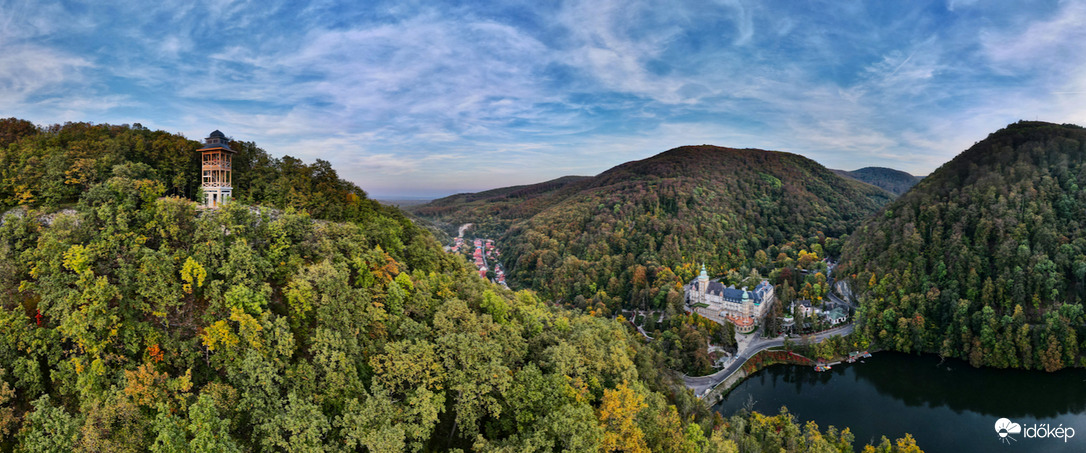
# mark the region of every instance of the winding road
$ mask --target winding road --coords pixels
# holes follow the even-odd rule
[[[783,346],[785,338],[781,337],[766,339],[761,338],[761,329],[753,332],[745,347],[722,369],[712,374],[706,376],[692,377],[682,374],[683,381],[687,387],[692,389],[698,398],[704,397],[709,391],[728,379],[742,367],[745,362],[759,352],[771,348]],[[854,322],[849,324],[824,331],[816,334],[804,335],[794,339],[797,342],[819,343],[833,336],[845,336],[851,334],[854,330]],[[836,296],[833,291],[827,293],[829,301],[847,306],[854,310],[858,308],[851,303]],[[827,270],[827,284],[833,286],[832,272],[836,266],[832,264]],[[642,335],[649,336],[642,331]]]
[[[744,350],[738,353],[736,357],[724,368],[717,372],[707,376],[693,377],[682,375],[685,385],[693,390],[696,396],[700,398],[705,395],[707,391],[715,387],[739,370],[748,359],[760,351],[775,347],[784,346],[784,336],[770,339],[761,339],[760,331],[756,331],[750,342]],[[812,343],[817,343],[836,335],[844,336],[850,334],[854,329],[854,325],[850,324],[818,333],[799,337],[796,342],[801,342],[806,339]]]

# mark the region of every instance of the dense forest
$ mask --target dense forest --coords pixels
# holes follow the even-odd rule
[[[859,229],[844,245],[841,271],[847,273],[862,303],[858,318],[866,335],[881,346],[903,351],[924,351],[964,359],[976,366],[1054,370],[1071,366],[1082,366],[1086,292],[1086,193],[1077,183],[1086,177],[1086,131],[1079,126],[1020,121],[996,132],[940,167]]]
[[[923,178],[915,176],[899,170],[881,167],[865,167],[854,171],[832,170],[839,175],[854,179],[876,186],[896,195],[902,195]]]
[[[729,283],[740,283],[755,274],[803,261],[801,269],[837,250],[839,239],[894,196],[880,189],[838,176],[813,161],[791,153],[700,146],[677,148],[644,160],[626,163],[592,178],[575,180],[548,194],[534,198],[531,204],[545,206],[527,217],[509,219],[506,198],[456,206],[443,202],[440,212],[428,206],[414,212],[422,216],[430,215],[448,223],[488,221],[489,216],[503,217],[511,226],[502,239],[507,267],[514,282],[541,291],[545,296],[562,301],[588,300],[589,307],[600,302],[612,311],[623,307],[663,309],[681,297],[681,284],[693,278],[700,262],[708,265],[713,276],[732,274]],[[797,276],[785,275],[793,286],[808,283]]]
[[[666,371],[664,357],[619,321],[543,304],[532,291],[511,292],[478,278],[463,259],[442,253],[434,238],[394,209],[380,206],[322,162],[307,165],[294,158],[273,158],[251,143],[234,143],[236,201],[219,210],[200,210],[194,204],[197,142],[144,127],[75,123],[39,128],[22,120],[0,120],[0,203],[5,211],[0,221],[0,451],[144,451],[165,452],[282,451],[424,451],[461,449],[483,451],[853,451],[850,431],[799,423],[787,412],[772,416],[744,411],[727,418],[713,415]],[[873,452],[919,451],[911,437],[864,448]]]
[[[708,351],[709,342],[730,351],[736,345],[732,332],[702,318],[684,315],[682,285],[692,279],[704,262],[712,275],[727,284],[752,287],[765,278],[777,287],[778,300],[762,328],[776,336],[779,320],[793,299],[806,299],[818,304],[830,289],[824,259],[838,254],[842,237],[895,196],[876,187],[838,176],[813,161],[794,154],[757,150],[701,146],[678,148],[641,161],[626,163],[595,177],[568,177],[533,185],[496,189],[476,194],[458,194],[413,209],[415,214],[450,229],[471,221],[483,234],[499,236],[511,284],[540,291],[545,298],[594,314],[612,315],[629,310],[647,310],[654,314],[634,319],[656,340],[651,345],[669,358],[670,367],[693,376],[712,373],[714,359]]]

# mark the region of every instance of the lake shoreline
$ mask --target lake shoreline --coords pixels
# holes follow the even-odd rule
[[[1047,423],[1053,426],[1071,427],[1082,434],[1086,429],[1086,369],[1067,369],[1051,373],[1034,370],[1010,370],[973,367],[966,362],[933,354],[908,354],[890,351],[882,351],[849,367],[836,366],[823,373],[806,366],[766,366],[736,383],[711,409],[726,417],[744,408],[752,400],[754,410],[764,413],[777,413],[783,405],[799,419],[814,421],[820,426],[849,427],[856,436],[856,444],[876,442],[884,435],[894,439],[910,432],[927,451],[991,451],[999,440],[992,428],[997,419],[1008,418],[1024,427]],[[1081,451],[1086,448],[1086,438],[1057,443],[1034,439],[1018,439],[1015,451]]]

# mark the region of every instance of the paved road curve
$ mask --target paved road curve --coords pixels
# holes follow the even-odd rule
[[[696,396],[701,397],[709,390],[725,380],[738,370],[750,357],[763,350],[784,345],[784,337],[769,339],[760,338],[760,331],[758,331],[745,350],[740,352],[724,369],[707,376],[695,377],[683,376],[684,384],[693,390]],[[851,324],[809,336],[811,343],[817,343],[836,335],[844,336],[850,334],[855,327]],[[797,339],[797,342],[803,340]]]

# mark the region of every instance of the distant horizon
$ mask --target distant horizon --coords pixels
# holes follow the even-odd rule
[[[530,182],[513,184],[505,186],[486,187],[474,190],[468,190],[448,193],[430,194],[418,194],[376,193],[367,191],[369,197],[382,202],[403,201],[430,201],[459,194],[474,193],[514,186],[529,185],[537,184],[563,177],[573,176],[588,177],[593,177],[598,175],[598,173],[594,175],[563,175],[556,178],[551,178]],[[830,170],[842,170],[851,172],[866,168],[889,168],[894,170],[903,171],[889,167],[869,166],[864,166],[853,169],[835,168],[825,167]],[[905,172],[916,177],[926,177],[931,173],[921,175]],[[627,162],[618,162],[608,169]],[[768,151],[775,151],[788,152],[779,150],[765,150]],[[361,186],[365,191],[365,187]]]
[[[679,2],[664,7],[645,1],[573,0],[540,4],[499,2],[331,2],[309,5],[273,0],[256,9],[232,0],[205,5],[168,0],[147,5],[79,4],[47,1],[0,3],[0,113],[42,124],[84,121],[115,124],[137,123],[200,140],[215,128],[238,140],[255,142],[272,155],[328,160],[344,178],[377,195],[430,196],[533,183],[573,174],[594,175],[622,162],[646,158],[678,145],[705,143],[786,151],[806,156],[830,168],[879,166],[925,175],[988,134],[1022,118],[1086,125],[1086,22],[1086,3],[1048,0],[1027,4],[956,0],[916,2]]]

